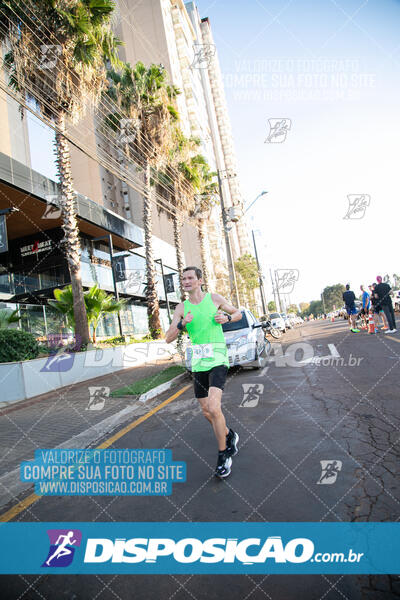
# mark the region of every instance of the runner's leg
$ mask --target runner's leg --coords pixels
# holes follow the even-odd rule
[[[211,424],[218,443],[218,449],[221,451],[226,449],[226,436],[229,431],[226,425],[225,418],[222,412],[221,407],[222,390],[215,387],[210,387],[209,389],[207,398],[197,398],[202,408],[204,415]]]

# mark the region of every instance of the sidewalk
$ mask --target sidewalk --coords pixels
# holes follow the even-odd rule
[[[163,370],[175,362],[171,360],[158,360],[156,364],[139,366],[70,386],[0,409],[0,490],[1,504],[4,504],[4,493],[6,485],[5,475],[18,468],[22,460],[32,460],[36,449],[54,448],[77,436],[82,448],[102,437],[122,420],[127,420],[132,412],[144,412],[149,409],[134,396],[120,398],[106,397],[104,402],[93,403],[89,409],[90,393],[89,388],[97,387],[104,398],[104,388],[109,388],[110,392],[150,375],[156,376]],[[19,480],[19,474],[8,479]],[[126,411],[120,415],[121,411]]]

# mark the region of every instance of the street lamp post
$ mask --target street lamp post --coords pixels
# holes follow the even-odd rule
[[[257,263],[259,282],[261,297],[263,313],[263,316],[267,314],[264,288],[262,274],[260,264],[259,262],[257,249],[254,230],[252,230],[252,235],[254,247],[256,261]]]
[[[321,296],[323,305],[324,313],[325,315],[326,311],[324,297],[324,295],[322,291]]]
[[[254,230],[252,228],[252,236],[254,248],[258,271],[260,292],[261,296],[262,306],[263,310],[263,314],[265,315],[267,314],[266,305],[264,285],[263,281],[263,277],[261,267],[259,261],[256,243]],[[267,191],[262,191],[250,204],[243,213],[242,217],[247,213],[260,197],[268,193]]]
[[[228,221],[224,202],[221,178],[221,172],[223,171],[218,170],[217,173],[222,216],[223,225],[226,248],[231,292],[233,303],[235,306],[239,306],[239,299],[237,285],[236,275],[234,267],[233,260],[231,244],[229,236]],[[226,178],[234,176],[227,174]]]
[[[279,306],[279,312],[283,312],[282,307],[281,296],[280,298],[278,282],[277,272],[275,269],[274,273],[275,277],[276,290]]]

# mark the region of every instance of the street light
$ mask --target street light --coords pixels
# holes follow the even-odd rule
[[[250,204],[245,210],[242,216],[247,213],[250,209],[260,197],[267,194],[269,192],[265,191],[262,191]]]
[[[217,171],[219,191],[223,224],[224,233],[226,248],[230,283],[231,295],[235,306],[239,306],[239,300],[236,277],[233,261],[232,250],[229,235],[230,228],[228,226],[228,222],[232,220],[232,218],[228,218],[224,202],[222,186],[222,179],[226,179],[236,177],[236,173],[230,173],[227,171],[218,170]]]
[[[258,269],[259,283],[262,305],[263,313],[265,315],[267,314],[265,294],[262,271],[259,261],[256,243],[254,230],[252,228],[252,236],[257,266]],[[256,202],[259,198],[268,193],[267,191],[262,191],[250,204],[243,213],[242,218]]]

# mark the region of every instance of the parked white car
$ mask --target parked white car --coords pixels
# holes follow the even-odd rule
[[[280,313],[271,313],[270,315],[270,319],[273,327],[277,329],[279,329],[285,333],[286,331],[286,327],[285,322]]]
[[[286,313],[280,313],[285,323],[286,328],[288,329],[292,329],[293,327],[292,321]]]
[[[262,368],[266,365],[268,356],[271,350],[271,344],[265,337],[263,323],[258,321],[249,309],[241,308],[242,318],[240,321],[226,323],[222,325],[223,330],[228,352],[229,363],[230,367],[237,366],[253,367],[257,369]],[[192,351],[190,343],[186,348],[186,368],[191,372],[191,365]]]

